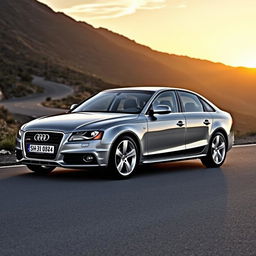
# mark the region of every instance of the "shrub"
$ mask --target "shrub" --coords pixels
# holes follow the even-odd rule
[[[15,142],[16,138],[15,134],[11,134],[4,137],[4,138],[0,140],[0,150],[3,149],[13,151],[15,147]]]

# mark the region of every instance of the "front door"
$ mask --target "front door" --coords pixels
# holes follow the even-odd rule
[[[147,155],[167,153],[175,151],[184,150],[185,148],[185,119],[184,114],[179,111],[179,109],[175,92],[171,90],[161,93],[154,101],[151,106],[164,105],[168,105],[171,109],[171,113],[165,114],[154,114],[153,116],[149,115],[147,117],[147,132],[146,136],[147,148]]]

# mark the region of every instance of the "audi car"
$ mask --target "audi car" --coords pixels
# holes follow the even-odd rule
[[[131,87],[106,90],[95,95],[76,105],[72,105],[70,111],[63,114],[39,118],[22,126],[18,133],[16,141],[16,151],[17,161],[21,162],[34,172],[47,175],[57,167],[75,168],[98,167],[105,167],[118,177],[123,178],[131,177],[139,164],[145,164],[192,159],[200,159],[204,166],[208,168],[218,168],[224,163],[227,152],[231,149],[233,144],[232,119],[230,114],[220,109],[205,98],[194,92],[183,89],[159,87]]]

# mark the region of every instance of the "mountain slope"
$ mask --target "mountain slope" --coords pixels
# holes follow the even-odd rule
[[[158,52],[139,44],[127,38],[102,28],[96,29],[88,24],[81,22],[77,22],[64,14],[55,12],[45,5],[33,0],[0,0],[0,57],[7,62],[17,60],[33,72],[35,66],[41,67],[49,64],[78,72],[92,78],[100,78],[108,82],[124,85],[153,85],[163,85],[188,88],[199,92],[213,101],[222,108],[232,112],[236,121],[236,129],[242,133],[256,130],[256,106],[254,102],[256,90],[256,73],[254,69],[234,68],[218,63]]]
[[[132,82],[135,80],[141,83],[145,82],[145,77],[160,82],[163,77],[166,79],[172,75],[171,70],[163,65],[162,67],[156,62],[140,54],[130,54],[130,51],[126,50],[115,45],[99,33],[92,27],[84,23],[79,23],[60,13],[55,13],[50,9],[41,3],[30,0],[1,0],[0,9],[1,20],[5,21],[4,26],[13,33],[19,39],[21,44],[37,54],[44,55],[50,59],[63,65],[68,65],[79,71],[94,74],[109,81],[118,83],[123,81]],[[183,76],[173,72],[173,76],[176,81],[183,81]],[[159,71],[153,75],[154,69]]]

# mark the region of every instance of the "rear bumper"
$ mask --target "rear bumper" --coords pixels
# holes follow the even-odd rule
[[[228,136],[228,150],[230,150],[234,144],[234,131],[231,131],[229,135]]]

